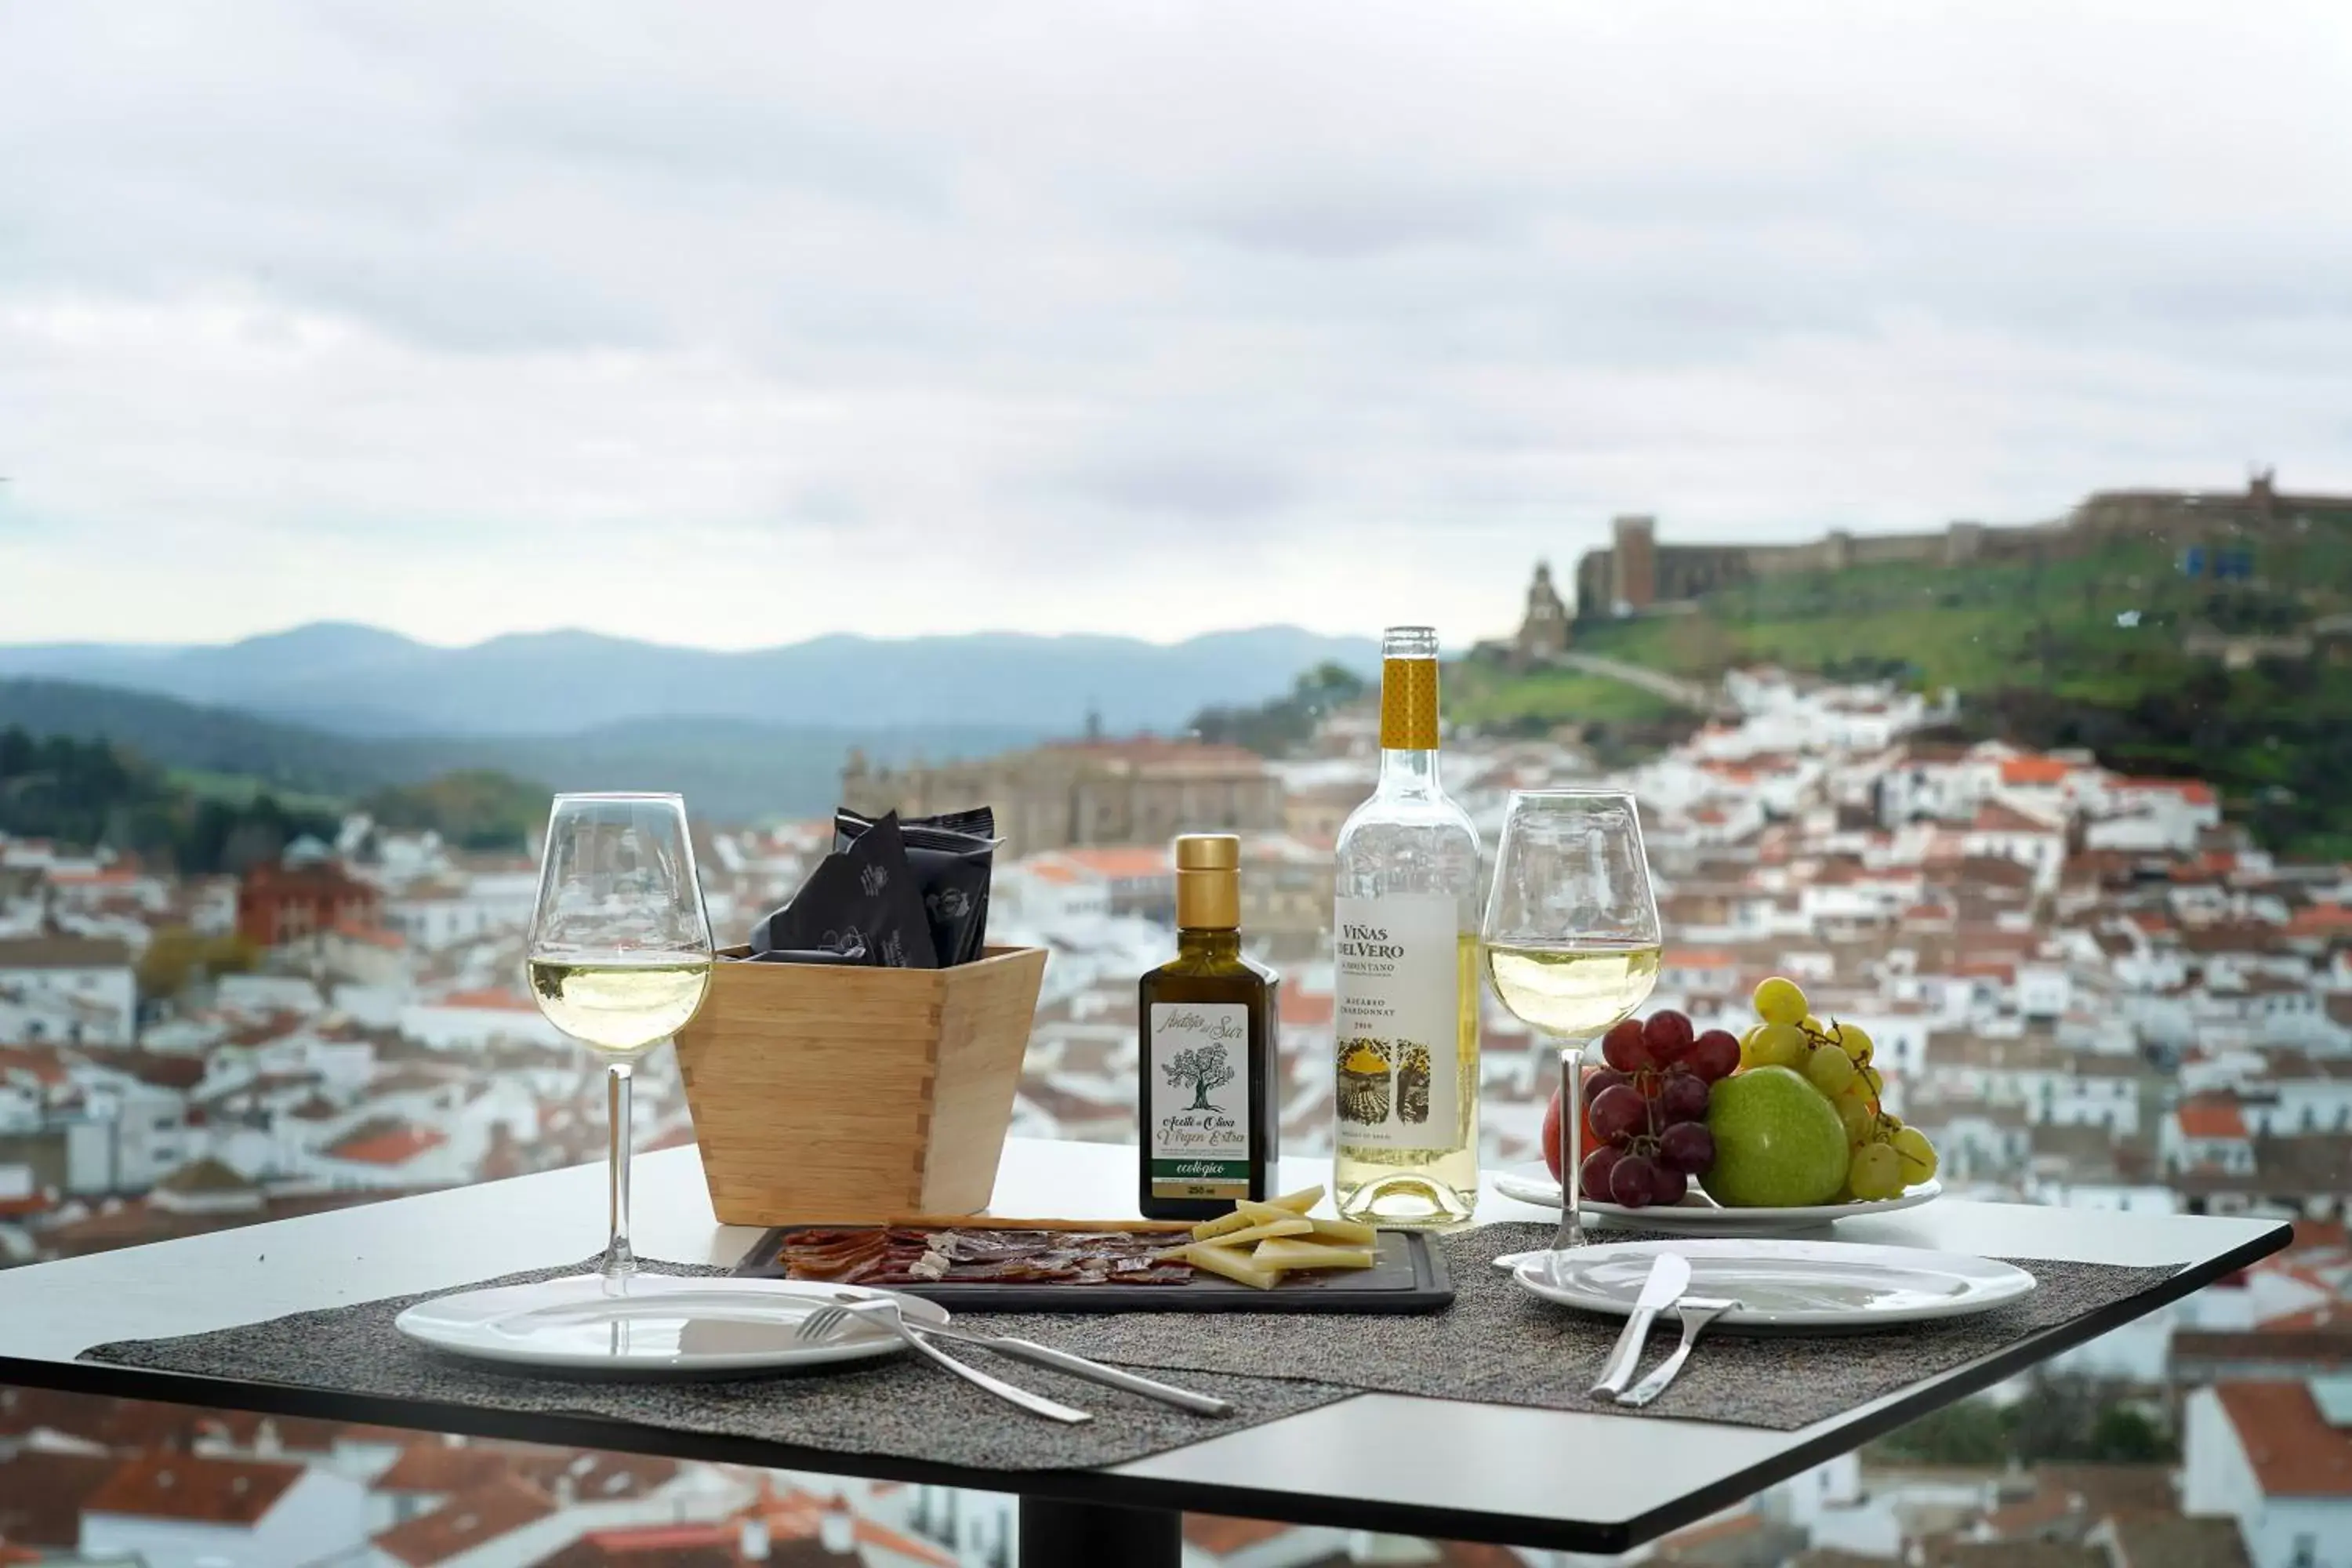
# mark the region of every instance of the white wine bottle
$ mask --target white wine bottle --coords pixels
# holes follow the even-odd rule
[[[1391,1226],[1446,1225],[1471,1217],[1478,1187],[1478,995],[1479,846],[1474,825],[1443,788],[1439,774],[1437,642],[1432,627],[1390,627],[1383,639],[1381,772],[1375,793],[1349,816],[1337,840],[1334,924],[1336,1097],[1335,1202],[1348,1219]]]

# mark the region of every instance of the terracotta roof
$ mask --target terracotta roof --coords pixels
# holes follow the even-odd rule
[[[432,1512],[405,1521],[373,1537],[373,1543],[386,1554],[414,1568],[427,1568],[543,1519],[557,1510],[553,1500],[529,1483],[511,1476],[504,1476],[454,1496]]]
[[[1940,1542],[1926,1549],[1922,1568],[2110,1568],[2105,1552],[2085,1545],[2038,1540],[1958,1542]]]
[[[2204,1140],[2245,1139],[2247,1131],[2240,1108],[2235,1100],[2215,1097],[2200,1097],[2182,1102],[2176,1110],[2176,1118],[2184,1137]]]
[[[2211,804],[2215,798],[2211,787],[2202,781],[2153,777],[2119,777],[2111,781],[2113,788],[2130,791],[2163,791],[2174,793],[2189,803],[2201,805]]]
[[[530,997],[520,993],[496,988],[484,988],[448,994],[429,1003],[430,1006],[446,1008],[536,1012],[537,1005]]]
[[[2237,1519],[2175,1517],[2147,1516],[2115,1521],[2118,1568],[2251,1568]]]
[[[0,1467],[0,1541],[63,1549],[74,1549],[79,1542],[80,1517],[87,1498],[113,1476],[122,1462],[116,1455],[62,1452],[27,1447]]]
[[[2320,1412],[2307,1384],[2298,1382],[2235,1382],[2215,1384],[2214,1392],[2233,1426],[2266,1497],[2352,1497],[2352,1432],[2330,1426]]]
[[[85,1499],[84,1514],[111,1514],[198,1522],[250,1525],[259,1521],[304,1473],[302,1465],[257,1460],[226,1460],[169,1452],[151,1454],[126,1462]]]
[[[568,1480],[576,1500],[583,1503],[641,1496],[658,1489],[677,1478],[679,1463],[666,1458],[592,1451],[539,1450],[515,1455],[511,1460],[513,1472],[554,1496],[560,1480]]]
[[[2042,1482],[2032,1494],[1990,1511],[1981,1522],[1998,1538],[2004,1540],[2032,1535],[2045,1527],[2065,1519],[2076,1510],[2077,1500],[2065,1489]]]
[[[2001,783],[2014,786],[2051,785],[2063,784],[2074,771],[2074,765],[2051,757],[2021,756],[2003,761],[2000,770]]]
[[[492,1447],[429,1440],[409,1443],[394,1463],[372,1481],[372,1489],[446,1495],[466,1491],[487,1484],[512,1472],[515,1453]]]
[[[1980,805],[1969,827],[1972,832],[2027,833],[2057,836],[2061,831],[2056,826],[1997,801],[1989,801]]]
[[[62,1058],[54,1051],[26,1047],[0,1047],[0,1079],[16,1078],[28,1079],[44,1086],[54,1087],[68,1083],[69,1077]]]
[[[1174,877],[1174,867],[1171,849],[1166,845],[1077,847],[1055,852],[1053,859],[1085,871],[1114,879],[1147,879]]]
[[[1223,1516],[1186,1514],[1183,1519],[1182,1531],[1185,1542],[1220,1558],[1290,1532],[1295,1527],[1282,1522]]]
[[[362,1122],[321,1152],[331,1158],[387,1166],[402,1164],[424,1152],[448,1142],[447,1135],[436,1130],[392,1118],[377,1118]]]

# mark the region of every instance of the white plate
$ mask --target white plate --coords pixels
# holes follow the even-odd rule
[[[1745,1236],[1781,1234],[1822,1227],[1841,1219],[1896,1212],[1928,1203],[1942,1194],[1941,1181],[1933,1179],[1911,1187],[1895,1198],[1801,1207],[1738,1208],[1716,1206],[1695,1188],[1679,1205],[1634,1209],[1586,1199],[1580,1207],[1583,1216],[1681,1235],[1698,1236]],[[1528,1204],[1556,1209],[1561,1205],[1560,1189],[1543,1161],[1534,1161],[1496,1172],[1493,1184],[1501,1194]]]
[[[402,1333],[435,1349],[463,1356],[551,1369],[694,1376],[807,1366],[889,1355],[906,1348],[888,1330],[853,1320],[819,1343],[801,1342],[796,1334],[802,1321],[841,1293],[879,1299],[892,1293],[845,1285],[771,1279],[640,1275],[615,1291],[596,1275],[461,1292],[420,1302],[401,1312],[394,1324]],[[946,1324],[947,1310],[919,1298],[897,1296],[906,1318]]]
[[[1514,1280],[1535,1296],[1560,1304],[1622,1318],[1633,1310],[1655,1257],[1662,1251],[1678,1252],[1692,1265],[1687,1296],[1736,1300],[1740,1309],[1721,1321],[1718,1328],[1864,1328],[1975,1314],[2020,1298],[2036,1288],[2033,1277],[2010,1264],[1975,1257],[1876,1245],[1763,1238],[1598,1244],[1563,1252],[1527,1254],[1513,1270]]]

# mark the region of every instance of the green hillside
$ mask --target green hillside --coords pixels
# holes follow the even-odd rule
[[[2235,635],[2287,632],[2352,607],[2352,532],[2331,528],[2258,550],[2254,583],[2223,585],[2182,577],[2168,544],[2122,541],[2082,559],[1964,566],[1885,565],[1777,577],[1716,593],[1689,612],[1577,625],[1577,648],[1700,679],[1757,662],[1844,679],[1888,678],[1925,690],[1957,689],[1969,731],[2037,747],[2089,745],[2110,765],[2129,771],[2203,776],[2221,787],[2231,811],[2274,847],[2305,856],[2352,856],[2352,666],[2324,651],[2308,659],[2265,658],[2239,670],[2182,650],[2183,633],[2200,626]],[[1624,689],[1607,698],[1590,689],[1591,678],[1548,670],[1515,676],[1489,670],[1471,700],[1493,711],[1536,708],[1566,718],[1615,718],[1624,705],[1655,700]]]
[[[107,740],[170,772],[194,795],[237,805],[263,793],[320,811],[369,800],[380,792],[473,771],[538,782],[549,789],[646,789],[681,792],[698,816],[727,824],[827,814],[835,803],[841,768],[853,746],[885,763],[984,754],[1034,742],[1034,732],[1009,726],[936,726],[877,729],[787,727],[700,717],[626,721],[566,735],[362,739],[234,710],[100,686],[41,679],[0,679],[0,728],[19,727],[32,736]],[[511,802],[491,805],[490,822],[512,820]]]

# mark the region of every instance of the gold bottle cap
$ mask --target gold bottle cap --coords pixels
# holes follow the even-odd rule
[[[1178,925],[1184,930],[1235,930],[1239,924],[1238,869],[1240,843],[1234,835],[1183,835],[1175,840]]]
[[[1240,841],[1238,836],[1228,834],[1188,834],[1179,836],[1175,841],[1175,863],[1179,870],[1237,870],[1240,863]]]

